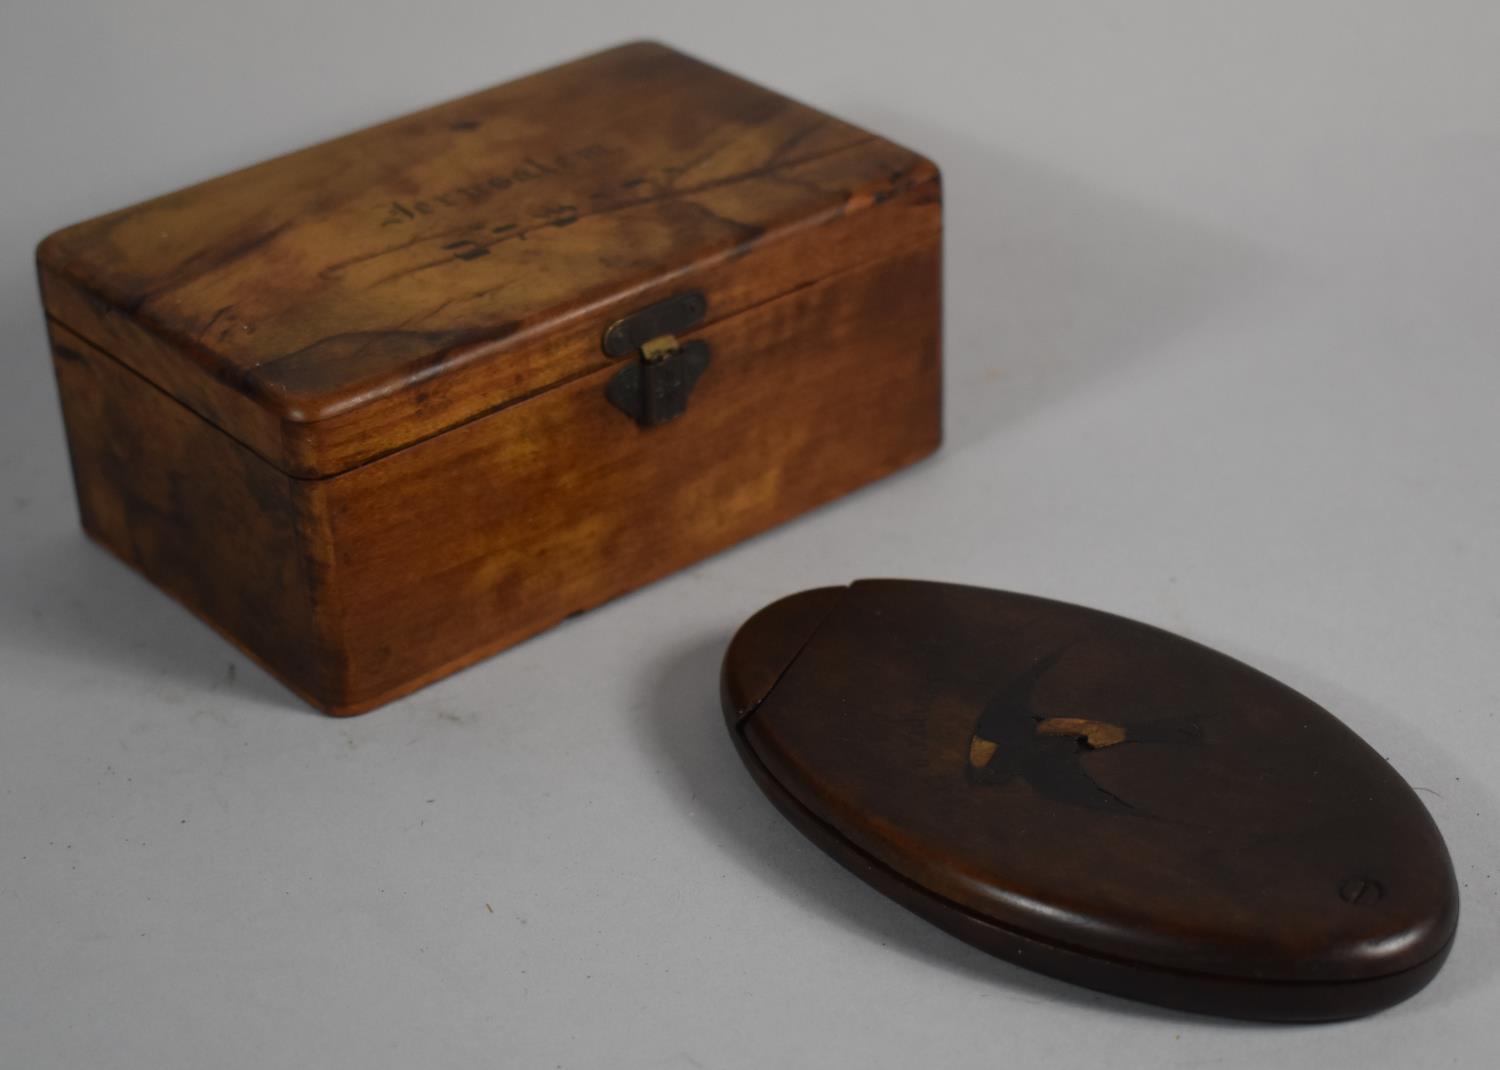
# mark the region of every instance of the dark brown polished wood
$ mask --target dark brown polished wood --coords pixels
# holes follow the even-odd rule
[[[1323,1020],[1368,1013],[1413,994],[1435,974],[1449,950],[1457,922],[1458,894],[1446,846],[1419,799],[1386,761],[1326,710],[1255,669],[1180,637],[1112,615],[1029,596],[938,583],[873,581],[806,592],[775,603],[746,623],[725,655],[723,704],[740,755],[767,795],[808,836],[873,886],[960,937],[1017,963],[1106,991],[1196,1011],[1249,1018]]]

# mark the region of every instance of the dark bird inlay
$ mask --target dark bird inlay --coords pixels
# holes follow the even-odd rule
[[[1069,648],[1064,646],[1040,658],[990,697],[971,735],[966,770],[970,781],[980,785],[1000,785],[1019,778],[1046,799],[1119,813],[1141,812],[1094,780],[1080,760],[1088,752],[1127,743],[1188,743],[1201,739],[1201,728],[1192,717],[1162,718],[1134,728],[1107,720],[1075,715],[1078,711],[1037,711],[1033,698],[1037,684],[1062,658]]]

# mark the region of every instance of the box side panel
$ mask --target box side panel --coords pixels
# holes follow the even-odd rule
[[[678,421],[645,430],[605,400],[604,390],[617,364],[326,482],[328,524],[340,559],[330,574],[349,660],[349,687],[339,704],[348,713],[377,704],[682,567],[921,458],[936,448],[941,436],[940,247],[936,236],[903,254],[828,279],[691,334],[711,345],[712,362]]]
[[[319,704],[336,669],[337,657],[314,637],[309,586],[289,478],[79,336],[55,323],[50,324],[54,359],[83,527],[88,534],[193,611],[302,695]]]
[[[39,263],[38,279],[46,316],[157,386],[220,429],[225,430],[276,467],[285,469],[282,423],[277,415],[246,394],[237,380],[211,373],[202,347],[192,340],[169,340],[135,316],[116,309],[69,278]]]

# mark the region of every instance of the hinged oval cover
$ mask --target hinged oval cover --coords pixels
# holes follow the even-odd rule
[[[1119,994],[1211,1013],[1282,1019],[1323,1019],[1366,1013],[1410,995],[1435,974],[1451,943],[1458,911],[1455,879],[1444,841],[1417,797],[1389,763],[1328,712],[1297,692],[1227,656],[1152,627],[1089,609],[1017,594],[930,582],[871,581],[795,594],[747,621],[730,646],[724,666],[724,706],[740,753],[764,790],[803,831],[870,883],[966,940],[1027,966]]]

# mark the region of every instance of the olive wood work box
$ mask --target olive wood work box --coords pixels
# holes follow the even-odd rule
[[[940,444],[940,180],[935,166],[908,150],[655,43],[629,44],[56,232],[39,246],[38,263],[83,525],[90,535],[205,619],[313,704],[337,715],[364,711],[921,458]]]

